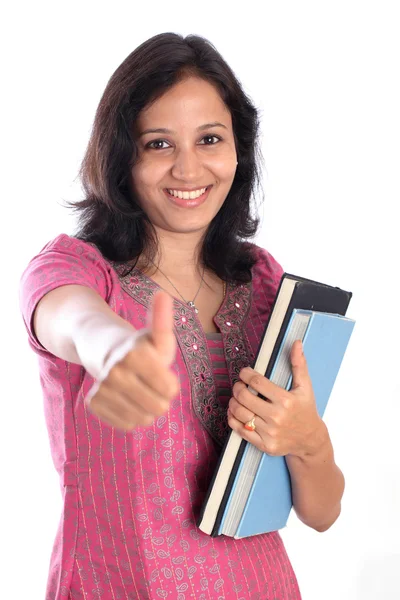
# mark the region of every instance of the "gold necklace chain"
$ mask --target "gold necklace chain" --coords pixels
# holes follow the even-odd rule
[[[204,265],[203,272],[201,280],[200,285],[194,298],[192,301],[188,301],[184,298],[176,287],[172,282],[158,266],[152,261],[151,261],[153,264],[169,282],[174,288],[178,293],[187,305],[195,310],[196,313],[198,313],[198,309],[195,305],[195,301],[200,290],[203,282],[205,267]]]
[[[172,282],[154,262],[150,259],[152,263],[169,282],[174,288],[178,293],[186,304],[190,307],[194,309],[197,315],[199,311],[195,305],[195,301],[203,283],[204,279],[205,265],[203,268],[203,272],[199,288],[195,296],[192,301],[187,301],[181,294],[174,284]],[[223,298],[225,298],[226,290],[226,283],[224,280],[223,285]]]

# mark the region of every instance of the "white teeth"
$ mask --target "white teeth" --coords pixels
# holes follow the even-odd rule
[[[187,191],[184,192],[175,190],[168,189],[168,193],[172,195],[181,199],[195,199],[204,194],[207,188],[202,188],[202,189],[194,191],[189,192]]]

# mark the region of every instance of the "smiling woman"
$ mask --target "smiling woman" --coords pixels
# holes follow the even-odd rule
[[[200,278],[200,267],[204,264],[206,271],[205,285],[211,285],[214,276],[219,280],[221,289],[223,281],[249,282],[255,261],[252,244],[244,244],[243,240],[254,237],[260,222],[251,205],[260,189],[260,152],[258,144],[259,113],[243,90],[235,75],[210,42],[199,36],[182,36],[168,33],[154,36],[131,53],[112,75],[99,104],[90,141],[80,172],[85,194],[84,201],[69,204],[79,217],[79,228],[75,236],[84,241],[95,244],[107,258],[130,268],[137,265],[151,273],[156,262],[164,272],[174,277],[178,263],[183,283],[190,279],[195,287]],[[200,202],[179,202],[181,192],[197,190],[209,187]],[[179,242],[174,237],[174,232],[180,235]]]
[[[231,70],[211,43],[200,37],[166,33],[155,36],[133,51],[113,74],[101,98],[81,172],[85,198],[71,206],[78,212],[78,230],[74,235],[60,234],[33,257],[21,278],[21,308],[32,350],[38,354],[52,453],[63,487],[63,510],[51,560],[46,599],[57,600],[64,598],[153,600],[157,598],[211,600],[240,599],[300,600],[300,593],[295,574],[278,531],[239,540],[224,537],[210,538],[195,525],[228,432],[228,399],[243,367],[252,365],[284,270],[268,251],[247,240],[256,234],[259,221],[250,207],[259,182],[258,113]]]

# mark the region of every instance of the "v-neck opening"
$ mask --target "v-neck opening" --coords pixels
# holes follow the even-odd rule
[[[174,307],[173,314],[175,332],[179,348],[177,360],[184,360],[190,381],[190,395],[194,413],[219,446],[223,446],[229,431],[225,410],[215,402],[217,383],[213,372],[212,353],[215,349],[223,349],[231,387],[239,378],[240,370],[253,360],[253,353],[247,339],[245,325],[251,305],[252,297],[252,282],[245,284],[228,283],[225,297],[213,319],[222,337],[218,340],[215,332],[206,333],[198,316],[186,303],[172,295]],[[146,311],[150,309],[153,297],[157,290],[163,288],[155,281],[135,266],[129,274],[123,275],[120,266],[114,265],[123,290],[142,305]],[[140,316],[145,323],[145,310]],[[214,340],[209,338],[215,336]]]
[[[186,308],[192,310],[194,316],[197,320],[203,330],[204,335],[206,336],[209,334],[205,332],[195,310],[190,307],[187,302],[185,302],[181,299],[167,291],[151,277],[144,273],[138,267],[134,267],[132,273],[136,272],[140,273],[140,276],[147,280],[151,285],[156,286],[160,290],[166,291],[166,293],[170,294],[181,306]],[[226,281],[226,292],[224,297],[218,309],[213,318],[213,321],[224,310],[226,301],[228,300],[228,296],[230,292],[231,288],[231,284]],[[215,332],[210,332],[211,333]]]

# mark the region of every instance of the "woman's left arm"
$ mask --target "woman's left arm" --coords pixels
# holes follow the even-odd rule
[[[321,435],[323,440],[320,446],[312,453],[303,457],[292,455],[286,455],[286,462],[290,473],[292,489],[293,507],[299,519],[307,525],[319,532],[323,532],[330,528],[339,516],[341,511],[341,500],[344,492],[345,482],[343,474],[335,462],[333,449],[327,428],[322,421],[324,431]]]
[[[335,463],[333,449],[327,428],[318,413],[311,381],[301,343],[298,339],[293,345],[291,352],[293,380],[291,390],[285,390],[249,367],[242,369],[239,375],[241,381],[237,381],[233,387],[233,396],[229,401],[228,418],[229,426],[245,439],[263,451],[273,456],[285,456],[291,478],[293,507],[300,520],[317,531],[324,532],[337,520],[341,510],[341,501],[344,491],[345,483],[343,474]],[[253,432],[245,429],[244,425],[253,418],[256,428]],[[248,390],[248,386],[267,399],[263,400]]]

